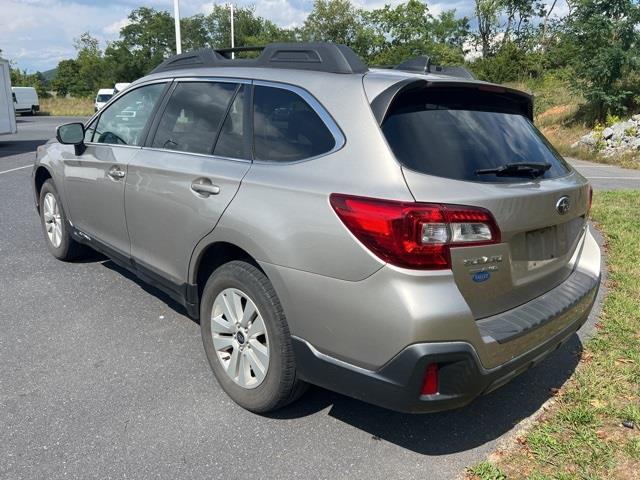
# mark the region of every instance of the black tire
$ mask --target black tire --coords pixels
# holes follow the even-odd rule
[[[77,242],[71,237],[70,226],[62,205],[60,198],[52,180],[48,179],[44,183],[41,189],[39,201],[41,225],[47,246],[52,255],[57,258],[64,261],[72,261],[84,257],[88,251],[88,247]],[[47,233],[47,229],[45,224],[44,205],[45,196],[49,193],[54,196],[58,206],[61,222],[61,241],[59,246],[54,246]]]
[[[216,269],[206,283],[202,294],[200,310],[200,324],[205,353],[215,376],[223,390],[238,404],[247,410],[257,413],[264,413],[276,410],[292,402],[301,396],[306,389],[306,384],[296,377],[296,366],[289,329],[282,307],[273,287],[264,273],[253,265],[243,261],[232,261]],[[211,325],[211,320],[213,305],[218,294],[229,287],[240,290],[254,302],[263,319],[269,340],[269,364],[265,377],[256,388],[245,388],[237,384],[226,372],[223,367],[213,344]]]
[[[34,106],[33,105],[29,113],[30,116],[34,116],[36,115],[36,111]]]

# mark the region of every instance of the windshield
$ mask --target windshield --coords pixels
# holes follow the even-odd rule
[[[566,175],[569,171],[568,166],[530,121],[515,108],[510,106],[509,101],[498,94],[469,89],[421,89],[400,94],[391,107],[382,125],[383,132],[398,161],[407,167],[422,173],[459,180],[482,182],[521,182],[523,177],[491,174],[477,175],[478,170],[491,169],[514,163],[548,163],[551,167],[537,178],[548,179]]]
[[[110,94],[99,94],[97,97],[96,101],[98,102],[105,103],[109,101],[112,97],[114,95]]]

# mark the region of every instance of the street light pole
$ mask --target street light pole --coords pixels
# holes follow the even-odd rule
[[[231,45],[232,50],[234,47],[234,7],[233,3],[229,3],[230,9],[230,25]],[[235,55],[233,51],[230,58],[235,59]]]
[[[174,0],[174,13],[175,25],[176,47],[176,53],[179,54],[181,53],[181,38],[180,21],[179,0]]]

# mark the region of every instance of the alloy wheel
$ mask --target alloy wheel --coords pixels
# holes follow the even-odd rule
[[[55,196],[51,193],[46,193],[43,203],[43,214],[46,232],[51,245],[55,248],[61,247],[62,239],[62,220],[58,204]]]
[[[249,389],[255,388],[260,385],[266,376],[269,365],[269,345],[267,333],[263,319],[255,304],[248,295],[236,288],[228,288],[219,293],[214,301],[211,316],[211,330],[214,346],[218,359],[228,376],[239,386]]]

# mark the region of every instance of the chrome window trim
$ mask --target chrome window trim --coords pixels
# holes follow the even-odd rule
[[[254,80],[252,85],[283,89],[290,91],[300,96],[320,118],[332,135],[335,143],[333,148],[328,151],[318,155],[297,160],[286,161],[264,160],[258,158],[254,158],[253,163],[259,164],[280,165],[287,165],[309,161],[329,155],[343,148],[346,143],[346,139],[342,131],[333,118],[319,101],[308,91],[300,87],[290,84],[272,81]],[[252,110],[252,120],[253,118],[253,108]]]
[[[250,84],[253,82],[249,79],[238,78],[230,77],[222,77],[209,76],[205,77],[177,77],[173,80],[178,83],[183,82],[189,82],[204,83],[208,82],[227,83],[246,84]]]
[[[218,155],[208,154],[204,154],[192,152],[188,152],[179,150],[173,150],[154,147],[137,147],[147,151],[153,151],[165,153],[173,153],[183,155],[187,155],[207,158],[207,159],[231,161],[245,163],[251,163],[251,159],[244,159],[232,157],[227,157]]]
[[[84,124],[85,132],[86,132],[88,126],[102,114],[113,102],[126,93],[128,93],[145,86],[158,83],[170,83],[174,80],[170,78],[163,79],[156,79],[143,82],[128,87],[114,95],[108,103],[96,113]],[[142,146],[115,144],[94,142],[83,142],[87,145],[93,145],[91,146],[101,145],[115,147],[142,148]]]

